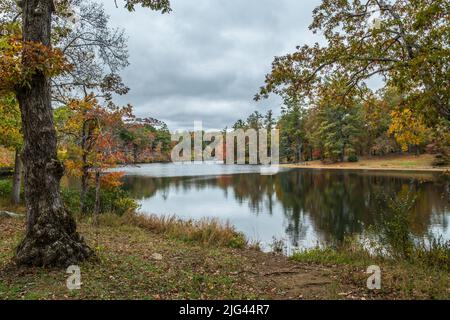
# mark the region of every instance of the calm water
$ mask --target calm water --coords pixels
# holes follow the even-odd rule
[[[434,174],[317,170],[285,170],[273,176],[261,176],[257,166],[196,165],[152,164],[139,167],[127,167],[124,186],[140,203],[142,212],[160,215],[175,215],[184,219],[200,219],[206,217],[212,217],[231,222],[238,230],[244,232],[249,239],[260,241],[263,247],[267,249],[274,238],[285,240],[289,247],[311,247],[324,242],[341,240],[347,235],[363,233],[367,227],[376,223],[380,218],[375,195],[381,191],[391,195],[414,190],[418,196],[413,215],[413,232],[417,237],[426,238],[430,233],[436,236],[442,235],[446,239],[450,239],[450,205],[444,198],[444,187]]]

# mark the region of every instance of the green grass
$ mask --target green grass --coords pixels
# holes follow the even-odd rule
[[[168,221],[147,224],[142,222],[142,217],[135,221],[126,216],[104,215],[100,221],[100,228],[94,227],[88,219],[78,222],[79,230],[95,250],[97,259],[81,263],[82,289],[71,291],[66,288],[67,275],[64,270],[51,270],[39,268],[21,270],[14,267],[11,262],[14,250],[23,234],[24,222],[16,219],[0,219],[0,300],[5,299],[264,299],[268,298],[283,299],[290,296],[317,299],[351,299],[355,298],[378,299],[450,299],[449,272],[442,267],[448,258],[446,245],[435,245],[432,250],[424,251],[414,259],[404,261],[372,256],[353,242],[349,241],[339,248],[317,248],[295,253],[290,260],[280,255],[266,254],[244,247],[237,249],[228,241],[235,236],[231,229],[220,229],[218,225],[192,224],[185,231],[176,219],[171,221],[177,226],[169,226]],[[366,289],[365,283],[368,276],[365,272],[368,266],[373,264],[380,265],[382,272],[382,290],[374,292]],[[311,286],[311,279],[317,279],[330,284]],[[160,254],[163,259],[154,259],[154,253]],[[342,294],[350,292],[349,296]]]
[[[370,265],[369,263],[373,261],[373,259],[367,252],[363,251],[345,251],[333,249],[328,247],[326,248],[315,248],[296,252],[292,255],[291,259],[298,262],[307,263],[325,264],[332,265],[354,265],[358,266],[365,265]]]
[[[87,222],[78,223],[81,231],[88,240],[89,245],[96,250],[96,259],[80,264],[82,289],[71,291],[66,288],[67,275],[64,270],[51,270],[39,268],[21,270],[14,267],[10,262],[15,248],[20,238],[22,223],[11,219],[1,221],[0,228],[6,228],[11,234],[0,234],[0,279],[0,299],[151,299],[251,299],[268,297],[263,286],[255,286],[248,281],[242,281],[239,271],[243,266],[242,256],[249,253],[248,249],[236,251],[221,246],[165,237],[136,226],[124,223],[118,216],[113,226],[103,225],[97,229]],[[156,260],[151,256],[155,253],[162,254],[162,260]]]
[[[299,262],[334,267],[336,272],[335,276],[339,279],[338,283],[342,286],[347,287],[353,287],[353,293],[365,294],[369,297],[387,299],[450,299],[450,274],[448,270],[448,265],[442,264],[432,265],[428,262],[428,258],[424,259],[399,260],[385,258],[378,256],[372,256],[365,250],[360,248],[356,249],[349,249],[348,247],[334,248],[316,248],[295,253],[290,259]],[[381,268],[382,284],[381,290],[375,291],[370,291],[365,289],[365,282],[368,276],[365,272],[369,265],[376,265]],[[448,264],[448,255],[445,261],[441,255],[440,259]]]

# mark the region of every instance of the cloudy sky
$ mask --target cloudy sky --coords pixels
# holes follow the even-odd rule
[[[129,38],[130,66],[122,72],[123,80],[132,89],[127,96],[117,98],[120,103],[130,103],[135,106],[135,113],[139,116],[152,116],[166,122],[172,130],[192,127],[194,121],[202,121],[206,129],[220,129],[231,125],[239,118],[245,118],[256,109],[262,113],[271,108],[278,115],[280,110],[280,102],[276,97],[257,103],[252,100],[254,95],[263,83],[265,74],[269,71],[274,56],[285,54],[294,50],[297,45],[313,43],[320,40],[308,30],[313,8],[319,4],[320,0],[297,1],[293,0],[171,0],[173,10],[169,15],[164,15],[139,8],[132,14],[121,8],[116,8],[112,0],[104,0],[106,12],[111,16],[111,26],[124,28]]]

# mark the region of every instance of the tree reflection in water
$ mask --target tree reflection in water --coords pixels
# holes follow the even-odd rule
[[[137,199],[143,201],[143,211],[161,214],[168,212],[157,212],[168,205],[174,210],[173,214],[190,214],[184,202],[179,200],[197,196],[198,202],[190,205],[190,210],[194,210],[209,198],[214,192],[221,191],[221,199],[215,198],[215,204],[206,215],[216,216],[215,209],[219,207],[232,209],[231,202],[245,208],[246,219],[254,219],[255,225],[258,218],[265,215],[279,217],[284,221],[272,220],[282,224],[285,235],[290,241],[291,245],[296,246],[310,234],[315,234],[315,239],[325,242],[342,240],[346,235],[361,234],[367,227],[375,224],[380,217],[377,213],[379,204],[376,197],[381,193],[395,195],[407,189],[417,193],[417,201],[412,213],[412,231],[415,236],[425,237],[431,229],[449,238],[448,221],[450,217],[450,208],[443,196],[445,188],[433,174],[423,174],[375,172],[318,170],[291,170],[272,176],[264,176],[254,173],[192,177],[161,177],[157,178],[137,176],[126,176],[124,187]],[[271,239],[273,235],[264,233],[263,239]],[[259,232],[271,233],[267,228]]]

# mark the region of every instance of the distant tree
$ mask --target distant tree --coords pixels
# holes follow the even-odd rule
[[[280,156],[289,160],[298,162],[302,161],[302,152],[306,143],[306,133],[305,129],[306,115],[306,111],[298,101],[292,100],[287,100],[282,108],[281,118],[278,121],[277,126],[280,131]]]
[[[272,110],[268,110],[264,116],[263,127],[269,132],[274,128],[276,124],[276,120],[273,116],[273,112]]]
[[[232,128],[235,130],[242,129],[246,129],[247,125],[242,119],[237,120],[233,125]]]
[[[392,122],[389,128],[389,133],[394,135],[395,138],[400,145],[403,151],[408,151],[410,146],[415,147],[416,154],[419,154],[420,150],[419,148],[425,144],[431,138],[431,133],[425,124],[425,122],[422,116],[414,114],[410,109],[406,108],[398,111],[392,111],[391,115],[392,117]]]
[[[20,202],[20,195],[22,171],[21,151],[23,144],[23,137],[21,131],[21,122],[19,106],[15,97],[11,94],[3,96],[0,96],[0,145],[4,146],[15,151],[13,186],[11,197],[11,202],[16,205]]]
[[[157,156],[162,159],[163,153],[167,153],[170,148],[170,134],[165,123],[159,120],[153,118],[137,119],[134,118],[129,121],[127,121],[120,133],[120,137],[126,149],[131,149],[131,151],[134,164],[142,161],[141,154],[146,151],[151,153],[155,152],[159,153]]]
[[[263,121],[264,117],[260,112],[256,111],[253,112],[253,113],[249,115],[246,121],[246,123],[247,127],[253,129],[258,130],[262,128],[263,126]]]
[[[164,158],[168,159],[171,148],[171,134],[166,123],[162,122],[161,123],[159,127],[158,127],[156,131],[154,143],[159,150],[160,153],[163,157]]]
[[[383,155],[397,150],[397,145],[394,138],[393,140],[388,132],[391,121],[391,117],[390,113],[393,107],[386,101],[386,95],[378,96],[371,93],[363,100],[362,104],[364,123],[365,138],[363,144],[363,152],[367,154],[378,155]]]
[[[323,145],[325,157],[335,161],[337,160],[344,161],[344,156],[357,153],[356,148],[358,141],[363,132],[363,123],[362,108],[360,102],[342,95],[343,88],[339,86],[341,83],[330,82],[325,90],[321,93],[320,98],[317,104],[318,109],[317,114],[318,127],[317,134]]]

